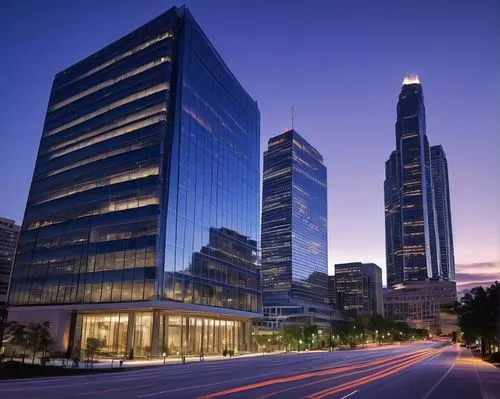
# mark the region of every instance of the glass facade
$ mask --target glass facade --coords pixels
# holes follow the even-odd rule
[[[14,220],[6,219],[0,217],[0,306],[6,302],[9,282],[18,240],[20,228],[20,226],[16,225]]]
[[[426,134],[425,110],[422,87],[418,79],[406,78],[403,84],[397,107],[396,136],[396,149],[386,163],[386,179],[384,185],[385,194],[386,250],[388,277],[388,284],[392,285],[400,282],[425,280],[433,277],[439,279],[441,272],[439,250],[436,231],[437,230],[435,204],[431,166],[430,149]]]
[[[441,145],[431,146],[432,174],[435,196],[439,243],[441,260],[442,279],[448,281],[456,281],[455,272],[454,249],[451,216],[451,209],[449,187],[447,157]]]
[[[54,79],[18,247],[9,299],[12,306],[55,305],[93,305],[129,302],[154,302],[164,307],[173,302],[191,306],[201,305],[254,314],[261,312],[261,292],[257,252],[260,229],[259,208],[260,182],[260,114],[256,103],[240,85],[187,9],[174,7],[152,21],[60,73]],[[137,314],[134,322],[136,350],[156,345],[148,328],[150,316]]]
[[[259,114],[257,106],[235,79],[187,10],[174,8],[137,30],[57,75],[54,80],[21,234],[10,297],[12,305],[65,304],[165,300],[224,307],[253,312],[260,312],[260,283],[257,262],[257,242],[259,231]]]
[[[340,308],[348,312],[351,316],[355,317],[362,314],[378,314],[383,315],[382,270],[377,264],[369,263],[353,262],[355,263],[335,264],[335,278],[337,301]]]
[[[261,244],[262,248],[262,272],[264,301],[266,305],[287,304],[293,297],[323,303],[327,302],[327,185],[326,169],[321,155],[295,131],[291,130],[269,140],[268,149],[264,155],[262,226]]]
[[[129,317],[127,313],[117,313],[115,314],[108,314],[86,315],[83,316],[82,330],[82,343],[81,348],[86,349],[88,338],[95,338],[100,339],[103,343],[101,351],[102,355],[114,354],[119,355],[125,355],[127,346],[127,337]]]
[[[160,315],[161,326],[160,343],[160,352],[168,356],[211,354],[222,353],[225,349],[237,352],[247,345],[245,331],[249,327],[241,321],[170,315]],[[82,340],[81,349],[85,350],[88,338],[97,338],[103,341],[103,346],[100,352],[100,356],[129,356],[142,358],[152,356],[152,335],[154,314],[150,312],[136,312],[132,313],[82,314]],[[129,323],[133,323],[133,329],[129,329]],[[131,348],[127,349],[130,342],[132,342]]]

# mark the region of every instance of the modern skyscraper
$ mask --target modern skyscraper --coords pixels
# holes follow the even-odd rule
[[[386,163],[386,179],[384,185],[385,197],[386,245],[387,276],[389,285],[410,281],[424,281],[432,278],[440,280],[441,272],[439,247],[437,239],[437,223],[431,166],[431,156],[426,131],[425,111],[422,87],[417,77],[405,77],[397,105],[396,138],[396,147]]]
[[[259,231],[260,117],[257,105],[238,82],[187,9],[173,7],[160,16],[55,76],[21,233],[10,293],[11,317],[25,322],[34,318],[51,321],[58,348],[71,351],[83,349],[89,336],[104,339],[106,352],[120,354],[133,352],[135,356],[221,352],[225,348],[237,351],[250,349],[250,319],[261,315],[260,276],[256,260]]]
[[[335,281],[337,300],[341,309],[355,317],[362,314],[376,314],[383,315],[384,310],[383,303],[382,278],[382,269],[375,264],[370,263],[353,262],[353,263],[335,264]]]
[[[0,308],[7,300],[7,292],[17,244],[21,227],[15,224],[16,221],[0,217]]]
[[[417,77],[405,77],[397,105],[396,138],[396,148],[385,163],[386,175],[384,186],[387,276],[389,289],[384,298],[386,317],[396,321],[405,321],[415,326],[426,326],[437,332],[444,330],[440,314],[442,309],[450,305],[456,298],[456,287],[454,281],[454,268],[447,166],[444,152],[440,146],[430,148],[426,133],[425,111],[422,87]]]
[[[436,209],[439,242],[441,261],[442,279],[448,281],[455,281],[455,270],[454,251],[451,217],[451,211],[448,174],[448,167],[446,155],[441,145],[431,147],[432,172]]]
[[[294,130],[290,130],[269,140],[267,150],[264,155],[262,220],[262,233],[261,237],[262,261],[263,297],[264,307],[275,306],[296,306],[303,309],[297,312],[306,312],[305,308],[311,303],[324,305],[328,304],[327,281],[327,174],[321,154]]]

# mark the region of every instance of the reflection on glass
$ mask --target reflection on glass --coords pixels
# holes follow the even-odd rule
[[[123,355],[126,353],[128,320],[128,314],[124,313],[115,313],[117,314],[93,315],[83,315],[81,348],[85,350],[88,338],[96,338],[102,340],[103,344],[100,354],[102,355],[111,354]]]

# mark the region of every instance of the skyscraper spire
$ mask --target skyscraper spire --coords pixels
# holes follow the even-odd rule
[[[404,85],[416,84],[420,84],[419,76],[417,75],[408,75],[404,77],[403,84]]]

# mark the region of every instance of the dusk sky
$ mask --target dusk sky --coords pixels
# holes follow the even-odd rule
[[[418,73],[424,90],[427,119],[427,132],[431,145],[443,144],[449,164],[456,263],[495,262],[499,258],[500,234],[499,156],[500,150],[500,66],[499,59],[500,11],[495,0],[469,1],[271,1],[199,0],[185,2],[162,0],[99,0],[43,1],[5,0],[0,3],[0,39],[2,54],[0,81],[3,92],[0,101],[2,128],[0,132],[0,215],[21,222],[35,161],[53,76],[58,72],[110,43],[175,5],[186,4],[222,57],[251,96],[258,101],[261,114],[261,151],[266,150],[268,138],[281,133],[291,125],[291,106],[295,111],[295,129],[322,153],[328,170],[329,236],[329,266],[332,274],[334,264],[349,261],[371,261],[385,268],[383,186],[385,161],[395,146],[396,103],[404,75]],[[487,271],[498,275],[498,264]]]

